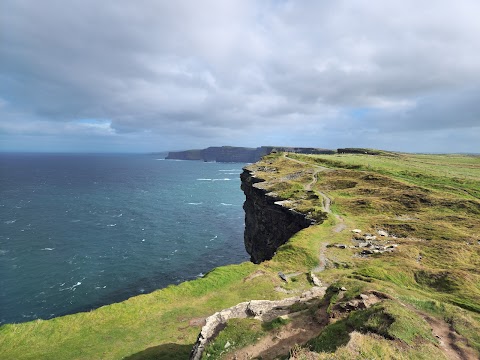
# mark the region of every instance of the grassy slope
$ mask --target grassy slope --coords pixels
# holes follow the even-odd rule
[[[345,347],[344,342],[333,348],[322,348],[320,338],[316,343],[316,351],[336,351],[339,358],[354,358],[363,351],[370,356],[404,353],[406,358],[421,358],[425,354],[438,355],[433,340],[422,334],[424,324],[414,312],[403,313],[397,306],[399,301],[446,320],[469,341],[469,345],[480,351],[480,245],[480,157],[389,154],[380,156],[360,155],[324,155],[316,156],[288,155],[312,165],[295,163],[278,154],[266,158],[263,165],[277,170],[258,174],[271,180],[272,191],[291,197],[300,209],[319,210],[318,199],[302,191],[303,186],[311,181],[311,175],[319,164],[333,169],[320,172],[313,190],[327,193],[333,200],[332,210],[341,215],[348,229],[358,227],[367,232],[382,228],[397,235],[398,251],[369,258],[355,257],[355,249],[327,249],[328,267],[321,275],[323,281],[348,288],[350,297],[372,288],[385,292],[396,298],[396,303],[377,308],[369,318],[352,319],[343,328],[326,329],[324,337],[334,333],[345,340],[351,330],[362,330],[361,322],[370,323],[373,335],[362,333],[357,336],[357,350]],[[257,265],[247,263],[219,268],[204,278],[171,287],[92,311],[45,321],[37,321],[15,325],[5,325],[0,328],[0,358],[13,359],[167,359],[185,359],[199,331],[201,322],[196,320],[247,299],[273,299],[290,296],[273,290],[278,285],[290,290],[306,288],[308,284],[305,275],[286,285],[282,284],[275,272],[304,272],[318,264],[318,251],[322,242],[350,244],[350,231],[332,232],[337,220],[331,215],[324,224],[306,229],[298,234],[278,251],[273,260]],[[381,316],[390,316],[397,319],[395,327],[384,329],[374,320]],[[412,335],[402,327],[417,329],[422,342],[412,342]]]
[[[334,170],[322,173],[316,189],[328,193],[333,200],[335,208],[346,220],[365,231],[373,233],[381,228],[399,237],[393,240],[400,245],[397,252],[366,258],[351,257],[355,251],[330,250],[326,257],[334,261],[333,268],[325,272],[323,276],[363,290],[377,289],[394,296],[398,301],[446,320],[458,332],[468,339],[469,345],[480,351],[480,228],[480,157],[393,154],[384,156],[352,155],[318,156],[292,155],[291,157],[310,163],[329,167]],[[429,349],[411,346],[407,352],[402,348],[406,358],[420,358],[420,353],[428,358]],[[367,346],[365,341],[362,351],[345,354],[345,348],[340,348],[336,354],[338,358],[352,358],[373,355],[368,351],[363,355],[359,355]],[[350,244],[351,234],[345,234],[332,241]],[[374,342],[379,352],[390,353],[386,343]],[[348,267],[339,277],[339,268]],[[405,336],[394,337],[408,343]],[[404,320],[398,319],[397,325],[403,326]],[[421,322],[417,314],[419,332]]]

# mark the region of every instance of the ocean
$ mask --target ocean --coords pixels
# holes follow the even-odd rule
[[[247,261],[249,257],[243,245],[244,217],[242,206],[245,198],[241,190],[239,177],[243,164],[164,160],[155,155],[5,154],[0,154],[0,324],[50,318],[92,309],[137,295],[199,277],[217,266]]]

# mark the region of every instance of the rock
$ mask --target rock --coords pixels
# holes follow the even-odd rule
[[[190,356],[190,360],[201,360],[206,344],[216,337],[220,331],[224,328],[227,321],[233,318],[254,318],[265,321],[270,321],[281,316],[289,313],[292,305],[296,303],[308,302],[314,298],[319,298],[324,297],[327,287],[314,287],[304,292],[301,296],[272,301],[266,300],[254,300],[240,303],[234,306],[215,313],[207,318],[205,324],[202,328],[192,349]]]
[[[342,244],[336,244],[334,245],[336,248],[345,249],[348,247],[346,245]]]
[[[309,275],[311,281],[315,286],[320,287],[322,286],[322,283],[320,279],[318,279],[318,278],[315,274],[311,272]]]
[[[278,274],[278,275],[283,281],[288,282],[288,280],[286,276],[283,272],[279,271]]]
[[[229,341],[228,340],[224,347],[226,349],[230,347],[231,345]]]
[[[353,233],[359,234],[363,231],[359,229],[354,229],[350,231],[354,232]]]
[[[365,294],[360,294],[359,297],[363,300],[368,300],[369,296]]]
[[[394,249],[398,247],[398,244],[390,244],[386,246],[386,249]]]
[[[344,287],[341,287],[340,290],[342,291],[346,291],[348,290]]]
[[[374,250],[366,249],[365,249],[360,253],[363,255],[372,255],[374,252]]]
[[[371,244],[367,242],[361,242],[358,244],[358,248],[359,247],[361,248],[370,246]]]
[[[369,241],[376,240],[377,237],[374,235],[365,235],[365,240]]]
[[[377,232],[380,236],[387,237],[389,236],[388,232],[387,232],[383,230],[378,230]]]

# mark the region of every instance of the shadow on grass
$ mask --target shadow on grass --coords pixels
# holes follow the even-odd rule
[[[123,360],[183,360],[188,359],[193,346],[193,344],[189,345],[169,343],[148,348],[142,351],[123,358]]]

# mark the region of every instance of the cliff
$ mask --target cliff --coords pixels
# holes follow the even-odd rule
[[[169,152],[166,159],[187,160],[197,160],[221,162],[230,162],[253,163],[259,161],[264,156],[274,151],[281,151],[308,154],[332,154],[336,151],[331,150],[316,148],[285,147],[263,146],[255,148],[224,146],[220,147],[209,147],[205,149],[188,150],[175,152]]]
[[[308,219],[306,215],[285,207],[277,196],[258,185],[265,180],[255,177],[253,170],[245,168],[241,176],[241,188],[247,196],[243,206],[245,213],[245,227],[244,240],[246,251],[251,257],[251,261],[258,264],[263,261],[271,259],[278,248],[289,240],[292,235],[316,222],[312,219]]]

